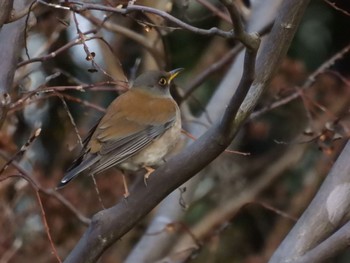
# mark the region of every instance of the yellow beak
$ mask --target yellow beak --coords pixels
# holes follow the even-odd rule
[[[183,72],[184,68],[178,68],[173,70],[168,72],[170,75],[169,79],[168,80],[169,84],[182,70]]]

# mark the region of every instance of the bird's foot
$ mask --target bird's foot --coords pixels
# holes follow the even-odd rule
[[[147,166],[144,166],[144,170],[145,168],[147,172],[146,173],[144,176],[144,183],[147,188],[147,181],[149,177],[149,176],[156,170],[152,168]]]
[[[128,187],[126,179],[124,174],[122,174],[124,189],[124,195],[123,193],[124,199],[127,199],[129,197],[130,193],[128,189]]]

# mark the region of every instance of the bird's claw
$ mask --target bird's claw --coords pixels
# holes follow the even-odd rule
[[[144,168],[145,168],[147,172],[144,176],[144,183],[146,187],[148,186],[147,181],[149,177],[149,176],[156,170],[150,167],[145,166]]]

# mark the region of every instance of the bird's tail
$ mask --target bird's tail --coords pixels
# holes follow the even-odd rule
[[[94,155],[89,155],[89,156],[83,160],[79,163],[74,163],[72,167],[68,169],[67,173],[65,175],[61,180],[59,184],[57,185],[56,190],[59,189],[63,188],[67,184],[79,175],[80,173],[89,168],[99,160],[98,156]]]

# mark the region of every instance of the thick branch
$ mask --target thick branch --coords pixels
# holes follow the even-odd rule
[[[226,114],[221,123],[214,126],[207,132],[180,154],[171,159],[167,164],[157,169],[151,177],[147,188],[141,183],[131,194],[127,202],[121,202],[115,206],[109,209],[101,211],[94,216],[91,224],[77,245],[68,257],[65,262],[95,262],[103,252],[107,248],[129,230],[160,201],[168,194],[194,175],[220,154],[232,140],[237,129],[244,121],[248,115],[246,110],[254,108],[258,98],[257,94],[261,94],[279,65],[280,61],[284,57],[296,30],[308,1],[287,1],[287,6],[293,2],[294,7],[288,10],[284,9],[280,10],[280,15],[271,33],[271,38],[266,41],[262,54],[256,64],[260,66],[265,63],[267,57],[270,64],[264,66],[268,68],[261,68],[257,71],[258,81],[255,81],[254,90],[249,92],[248,98],[246,98],[245,103],[241,108],[239,114],[235,119],[235,113],[238,107],[229,104],[228,111],[234,115]],[[242,80],[238,94],[244,94],[245,90],[250,87],[249,75],[247,71],[251,65],[246,63]],[[287,30],[278,23],[282,20],[295,25]],[[240,104],[242,95],[238,95],[230,101]],[[252,54],[247,51],[245,61],[251,61]],[[229,86],[233,89],[232,85],[229,81]],[[277,44],[282,47],[276,48]],[[225,127],[224,131],[220,128]],[[279,37],[279,41],[275,40]]]
[[[155,171],[149,181],[147,189],[143,184],[138,186],[128,199],[127,204],[123,201],[111,208],[98,213],[93,217],[92,222],[82,238],[65,262],[95,262],[107,248],[127,232],[144,216],[148,213],[164,198],[170,193],[188,180],[212,161],[221,153],[223,152],[233,139],[234,135],[227,127],[231,127],[230,123],[233,122],[234,118],[239,106],[233,107],[227,109],[231,113],[230,118],[225,118],[218,124],[214,126],[181,154],[173,158],[165,165]],[[231,102],[240,105],[248,91],[253,80],[251,77],[254,73],[256,51],[250,51],[246,53],[244,71],[242,79],[238,89]]]
[[[350,152],[350,142],[348,142],[333,167],[314,199],[283,242],[273,255],[269,262],[299,262],[299,259],[304,259],[315,255],[315,251],[321,251],[325,244],[330,244],[330,248],[322,253],[332,256],[335,249],[338,251],[348,245],[346,235],[348,235],[348,223],[342,228],[332,237],[328,238],[335,230],[350,218],[348,213],[350,205],[349,197],[350,191],[350,180],[349,176],[350,166],[349,160]],[[326,239],[325,243],[320,243]]]
[[[135,245],[125,261],[125,263],[144,262],[154,262],[164,257],[173,251],[179,242],[177,238],[179,233],[173,233],[166,230],[168,224],[175,222],[181,221],[186,212],[183,209],[179,204],[179,200],[183,197],[187,205],[191,204],[196,187],[203,176],[211,176],[211,173],[208,174],[208,169],[207,167],[181,187],[186,189],[185,194],[181,194],[180,191],[173,191],[166,199],[161,202],[145,232],[139,242]],[[187,83],[182,89],[188,91],[181,100],[185,100],[185,96],[189,96],[209,75],[216,71],[220,71],[224,65],[230,65],[233,57],[239,54],[245,47],[238,42],[236,46],[219,60],[206,69],[200,72],[191,83]],[[257,28],[251,28],[251,31],[258,30],[259,35],[264,35],[271,30],[273,23],[270,18],[276,16],[277,9],[272,3],[276,4],[276,0],[265,0],[264,5],[268,6],[273,15],[263,20],[259,19],[259,24]],[[232,87],[238,86],[239,79],[242,74],[243,62],[239,59],[234,62],[239,69],[229,74],[237,77],[237,82],[230,83],[231,86],[220,85],[216,92],[220,89],[226,89],[226,94],[233,94]],[[207,127],[193,122],[184,127],[184,128],[197,138],[206,131]],[[254,14],[248,22],[248,26],[258,17],[257,13],[261,12],[265,15],[266,13],[264,9],[258,6],[252,5],[252,11]],[[205,110],[211,113],[214,109],[227,102],[223,102],[222,104],[212,103]],[[186,119],[194,118],[187,115],[186,107],[182,107],[182,113]],[[223,114],[211,115],[214,120],[220,119]],[[202,117],[207,116],[207,112],[203,112]],[[217,161],[210,165],[216,167]],[[191,233],[197,234],[191,228]],[[157,233],[155,236],[148,233]],[[192,141],[188,141],[188,145],[192,143]]]
[[[248,93],[248,89],[244,89],[245,86],[252,83],[254,79],[255,71],[255,67],[254,63],[256,58],[256,51],[247,49],[244,62],[244,67],[245,71],[243,72],[243,76],[241,81],[234,95],[231,100],[229,105],[223,116],[220,128],[224,131],[224,136],[230,135],[229,138],[234,136],[231,132],[235,133],[237,130],[237,124],[243,124],[239,123],[232,122],[232,116],[236,116],[242,102]],[[226,138],[222,138],[225,143]]]
[[[2,94],[9,91],[11,89],[13,78],[20,52],[23,46],[24,42],[24,36],[25,18],[21,19],[17,21],[3,26],[0,32],[0,61],[2,61],[0,75],[0,93]],[[24,8],[23,4],[18,4],[18,8]]]
[[[23,47],[24,43],[24,31],[26,19],[22,18],[14,22],[5,25],[1,28],[0,35],[0,59],[1,63],[0,78],[0,128],[5,120],[7,113],[7,108],[11,100],[9,93],[12,87],[14,75],[20,52]],[[14,6],[17,10],[25,8],[26,2],[28,1],[16,1]],[[3,10],[0,11],[2,14]],[[1,3],[1,8],[3,7]]]
[[[297,261],[298,263],[321,262],[326,262],[331,258],[339,254],[343,250],[349,247],[350,233],[350,222],[348,222],[331,236],[316,247],[308,252]]]

